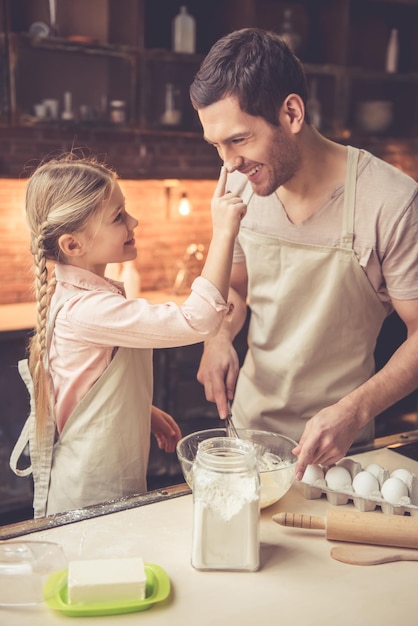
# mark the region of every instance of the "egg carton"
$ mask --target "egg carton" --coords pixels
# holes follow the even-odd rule
[[[347,504],[350,500],[358,510],[362,512],[374,511],[379,506],[384,514],[397,515],[409,514],[412,516],[418,516],[418,483],[416,474],[410,473],[410,479],[407,485],[409,494],[407,498],[403,498],[399,505],[394,505],[386,501],[382,496],[380,492],[375,492],[367,498],[360,496],[351,488],[340,490],[330,489],[326,484],[325,478],[316,480],[314,484],[309,484],[305,482],[301,482],[304,497],[308,499],[318,499],[325,495],[330,504],[338,506]],[[345,458],[334,465],[343,467],[349,471],[352,481],[357,474],[364,469],[361,464],[349,458]],[[377,477],[380,489],[390,475],[388,469],[382,468]],[[326,466],[320,465],[325,475],[331,466]]]

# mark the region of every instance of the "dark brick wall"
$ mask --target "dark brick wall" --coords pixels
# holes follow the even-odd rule
[[[168,134],[144,134],[106,130],[93,130],[74,133],[70,128],[56,129],[38,127],[34,128],[16,129],[0,128],[0,281],[1,287],[0,304],[32,301],[32,259],[29,253],[29,240],[24,215],[24,200],[25,180],[28,170],[50,153],[75,147],[90,150],[102,157],[119,173],[128,208],[140,221],[137,231],[138,249],[137,265],[141,275],[142,289],[147,290],[165,289],[170,290],[187,248],[191,243],[202,244],[206,251],[211,232],[210,201],[219,171],[220,162],[214,149],[206,144],[201,137],[192,135],[176,136]],[[418,180],[418,139],[407,140],[371,139],[366,141],[352,137],[350,144],[368,149]],[[186,217],[178,216],[177,207],[182,192],[187,192],[193,208],[192,213]],[[172,187],[168,207],[165,178]]]
[[[105,157],[108,163],[117,170],[121,177],[131,179],[157,179],[168,178],[213,179],[217,178],[220,162],[215,150],[205,142],[201,136],[190,133],[178,135],[167,133],[138,132],[134,130],[94,129],[82,129],[70,126],[54,128],[39,125],[35,127],[13,128],[0,126],[0,177],[20,178],[27,167],[32,167],[47,155],[60,151],[66,151],[76,147]]]

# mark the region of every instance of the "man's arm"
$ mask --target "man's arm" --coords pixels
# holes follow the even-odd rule
[[[395,352],[385,366],[360,388],[362,393],[360,399],[362,406],[362,425],[413,391],[418,387],[418,300],[392,300],[393,306],[407,328],[407,338]]]
[[[395,352],[385,366],[367,381],[335,404],[321,410],[308,421],[299,443],[294,451],[299,457],[296,469],[296,477],[300,480],[308,464],[329,464],[334,463],[344,456],[354,440],[358,430],[383,411],[418,388],[418,300],[392,300],[394,308],[407,327],[407,338]]]
[[[220,330],[216,336],[205,342],[204,349],[197,376],[198,381],[204,385],[207,400],[216,403],[220,417],[225,418],[228,413],[228,400],[232,400],[239,370],[239,363],[237,354],[233,346],[233,340],[243,326],[246,318],[247,306],[246,302],[247,296],[247,272],[245,262],[234,263],[232,267],[230,287],[228,300],[233,306],[232,317],[224,321]]]

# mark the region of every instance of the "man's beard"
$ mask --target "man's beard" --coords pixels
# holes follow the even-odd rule
[[[294,175],[299,168],[300,162],[300,154],[295,142],[289,140],[287,136],[279,126],[276,130],[272,139],[271,148],[267,157],[267,164],[263,164],[264,174],[268,173],[268,179],[263,183],[252,185],[255,194],[264,197],[271,195],[282,185],[289,181]]]

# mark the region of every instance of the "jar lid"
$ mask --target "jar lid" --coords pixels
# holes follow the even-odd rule
[[[257,459],[255,447],[252,442],[234,437],[215,437],[204,440],[200,443],[197,452],[196,459],[208,468],[216,471],[227,472],[238,472],[248,469],[253,469],[257,464]]]

